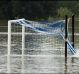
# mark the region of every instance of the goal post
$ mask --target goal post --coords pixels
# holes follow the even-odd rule
[[[7,70],[8,68],[7,73],[10,73],[10,56],[11,44],[11,21],[8,21],[8,50],[7,54],[8,52],[7,59]]]
[[[36,58],[36,57],[40,58],[44,58],[45,56],[48,57],[63,57],[64,60],[66,56],[67,58],[67,44],[66,47],[66,51],[65,48],[65,39],[66,37],[67,39],[67,35],[65,38],[65,31],[66,29],[66,34],[68,31],[68,22],[70,21],[69,19],[67,23],[66,21],[66,26],[67,28],[65,29],[65,21],[63,20],[57,21],[52,23],[48,22],[49,23],[44,23],[32,21],[27,20],[23,19],[19,19],[15,20],[9,20],[8,23],[8,50],[7,63],[7,67],[8,71],[6,72],[10,73],[14,71],[15,71],[15,68],[16,70],[19,64],[20,66],[19,65],[20,69],[16,72],[19,73],[17,72],[24,73],[28,73],[30,72],[29,67],[27,67],[26,62],[29,61],[25,58],[31,57]],[[17,66],[12,66],[13,63],[15,63],[17,62],[13,60],[13,61],[10,60],[14,58],[19,58],[19,60],[17,59],[15,59],[21,63],[17,63]],[[70,50],[74,52],[74,50],[72,50],[73,46],[72,48],[71,43],[69,43],[70,49]],[[64,40],[63,38],[62,40],[62,35],[60,33],[64,34],[63,35]],[[27,72],[26,69],[26,67],[27,68]],[[68,54],[70,53],[69,51]],[[65,57],[64,55],[65,53]],[[54,60],[53,61],[54,63]]]
[[[20,68],[22,69],[17,72],[26,73],[25,60],[24,60],[26,56],[32,56],[36,57],[41,56],[41,55],[42,54],[42,56],[43,57],[46,55],[50,56],[49,53],[49,51],[54,51],[52,56],[54,57],[54,56],[56,57],[57,55],[54,55],[54,53],[58,54],[58,58],[60,55],[60,57],[64,57],[64,50],[62,50],[66,47],[63,47],[64,40],[61,40],[61,36],[57,35],[59,34],[54,34],[48,33],[50,34],[43,33],[39,33],[35,31],[32,30],[35,28],[30,28],[32,29],[28,28],[32,26],[40,27],[39,29],[44,25],[44,27],[47,27],[47,25],[43,24],[37,23],[39,22],[28,21],[31,22],[31,26],[27,25],[26,27],[26,25],[22,25],[23,23],[21,21],[25,19],[20,19],[16,20],[9,20],[8,23],[8,50],[7,65],[7,70],[8,68],[7,72],[9,73],[13,72],[11,71],[16,69],[16,67],[13,67],[11,63],[12,63],[11,59],[14,57],[16,57],[20,58],[21,63],[20,64]],[[53,28],[55,31],[55,33],[56,31],[57,33],[56,28],[55,29]],[[24,21],[26,22],[29,20]],[[45,55],[44,50],[46,53]],[[21,25],[19,24],[21,23]],[[40,30],[39,32],[41,32]],[[44,53],[42,53],[40,53],[42,52]],[[32,52],[34,53],[31,53]],[[39,55],[36,55],[37,54]],[[28,73],[28,70],[27,71]]]

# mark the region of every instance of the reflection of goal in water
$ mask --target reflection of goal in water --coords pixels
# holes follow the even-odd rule
[[[6,62],[7,63],[5,69],[6,67],[6,71],[4,70],[2,70],[2,72],[15,73],[22,73],[20,72],[25,73],[48,73],[46,72],[51,73],[63,73],[64,71],[64,40],[62,40],[61,36],[60,36],[56,34],[52,35],[53,34],[43,34],[37,33],[22,25],[20,25],[17,23],[10,21],[8,23],[8,36],[6,33],[6,35],[4,34],[2,38],[6,38],[6,41],[1,39],[0,41],[2,40],[3,43],[8,42],[8,51],[7,51],[5,47],[5,51],[6,50],[4,54],[7,53],[6,55],[8,55],[2,60],[6,59],[5,63]],[[33,23],[33,25],[35,24],[37,23]],[[2,48],[4,49],[3,46]],[[8,37],[8,41],[7,40]],[[3,45],[5,45],[4,43]],[[60,58],[61,57],[63,58]]]

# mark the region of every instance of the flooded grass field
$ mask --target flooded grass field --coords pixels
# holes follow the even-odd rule
[[[41,34],[43,35],[33,34],[25,34],[25,38],[24,45],[25,43],[24,47],[25,46],[24,50],[22,50],[22,33],[20,34],[16,33],[18,34],[11,34],[11,44],[10,55],[8,55],[8,35],[7,30],[8,32],[8,27],[3,27],[5,28],[1,27],[0,30],[0,72],[1,74],[4,73],[8,73],[25,74],[23,73],[28,74],[40,74],[38,73],[43,74],[41,73],[48,74],[46,73],[55,74],[79,74],[79,55],[76,57],[72,57],[72,55],[70,55],[70,52],[68,52],[67,63],[65,63],[65,43],[61,36],[57,35],[45,35]],[[79,34],[77,35],[75,35],[75,48],[78,52],[79,50]],[[78,27],[75,28],[75,33],[79,33],[78,29],[79,29]],[[12,26],[12,31],[14,30],[15,33],[15,26]],[[19,31],[22,32],[22,29],[21,26]],[[69,32],[71,32],[71,28],[69,28]],[[69,40],[71,40],[71,36],[70,35]],[[77,25],[74,26],[79,26],[78,25],[78,23],[76,22]],[[26,33],[28,30],[29,29],[26,29]],[[17,32],[18,30],[16,26]],[[3,21],[1,22],[3,23]],[[3,26],[3,24],[1,25]],[[7,21],[6,22],[7,24]]]
[[[11,44],[10,59],[9,58],[10,62],[10,73],[27,73],[25,74],[29,73],[34,74],[43,73],[47,74],[45,73],[60,74],[65,73],[65,63],[64,50],[65,52],[64,45],[64,41],[61,37],[56,35],[57,36],[47,35],[27,35],[29,34],[25,35],[25,44],[24,55],[22,55],[22,39],[21,35],[11,35],[12,39],[10,40],[12,40]],[[8,54],[7,43],[7,36],[8,38],[7,34],[5,35],[0,34],[0,73],[8,73],[8,68],[9,66],[7,65],[8,61],[7,62],[8,58],[6,57],[8,57],[7,52]],[[79,57],[74,57],[74,59],[73,61],[71,55],[68,55],[67,64],[67,73],[74,74],[79,74]],[[75,37],[77,42],[75,43],[75,47],[78,51],[79,46],[78,43],[78,37],[77,35],[77,39],[75,35]]]

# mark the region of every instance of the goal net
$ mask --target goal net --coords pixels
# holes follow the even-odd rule
[[[65,60],[63,59],[65,58],[61,59],[63,58],[58,59],[57,56],[60,57],[64,57],[64,53],[65,49],[64,41],[65,43],[64,35],[65,37],[64,31],[65,33],[65,20],[62,20],[54,22],[36,22],[23,19],[18,19],[16,20],[9,20],[8,23],[8,48],[7,65],[8,73],[37,73],[37,72],[42,73],[40,72],[45,73],[46,71],[46,67],[47,69],[47,70],[51,67],[52,64],[52,72],[51,70],[52,73],[57,72],[54,70],[58,70],[59,73],[62,69],[64,73],[64,71],[63,67],[59,68],[62,65],[56,65]],[[67,39],[68,43],[68,50],[69,52],[67,53],[74,54],[76,52],[74,48],[71,45],[70,41],[68,40]],[[53,58],[52,63],[50,66],[51,58],[52,60]],[[48,73],[51,71],[49,69]],[[49,62],[48,60],[49,57]],[[47,65],[49,64],[49,66]],[[58,63],[55,63],[56,62]]]
[[[33,32],[37,34],[38,33],[40,33],[44,35],[45,34],[49,34],[58,35],[60,37],[61,36],[65,41],[64,35],[65,37],[65,20],[57,21],[53,23],[43,23],[43,24],[39,22],[30,21],[23,19],[18,19],[20,20],[16,20],[15,23],[20,24],[18,25],[23,26],[28,29],[28,31],[32,30],[30,31]],[[70,48],[70,50],[73,55],[76,51],[72,46],[69,40],[67,39],[68,44],[67,42],[68,46],[67,46],[69,50]],[[12,26],[12,28],[13,28],[13,27]]]

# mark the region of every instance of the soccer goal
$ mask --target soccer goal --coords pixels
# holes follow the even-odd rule
[[[37,65],[33,66],[27,61],[33,59],[34,59],[33,63],[34,62],[36,58],[36,61],[38,62],[37,60],[40,60],[40,62],[46,61],[46,57],[53,58],[52,62],[55,63],[55,57],[63,57],[63,59],[61,60],[57,59],[60,61],[64,60],[64,52],[65,47],[63,46],[65,46],[64,39],[63,41],[62,36],[60,36],[59,32],[63,31],[64,33],[63,27],[65,26],[62,24],[66,22],[63,20],[54,22],[50,23],[40,22],[36,22],[23,19],[18,19],[16,20],[9,20],[8,23],[8,50],[7,65],[8,73],[19,73],[17,72],[21,73],[25,73],[36,72],[36,70],[34,69],[31,71],[30,71],[33,67],[35,68],[39,68],[41,70],[40,68],[44,67],[40,64],[41,67],[35,67]],[[58,67],[54,66],[53,68],[57,67],[57,69],[61,66],[59,65]],[[45,60],[42,59],[44,58]],[[41,72],[43,71],[38,71]],[[53,25],[51,24],[53,23]],[[48,26],[49,24],[49,28]]]
[[[6,33],[1,33],[0,31],[0,49],[1,55],[4,55],[0,57],[1,59],[0,63],[3,63],[3,67],[0,67],[1,68],[0,71],[2,73],[7,73],[5,72],[10,73],[64,73],[65,55],[64,57],[65,53],[65,33],[64,35],[65,31],[65,20],[59,20],[51,22],[39,22],[22,19],[18,19],[14,20],[9,20],[8,23],[8,32]],[[74,53],[75,53],[74,49],[71,45],[71,41],[70,43],[71,36],[69,36],[68,43],[69,41],[68,46],[68,54],[71,55]],[[72,23],[68,23],[68,25],[70,24]],[[4,67],[4,63],[6,64]],[[69,25],[68,28],[70,28]],[[6,47],[5,45],[6,43]],[[3,70],[4,69],[6,70]]]

